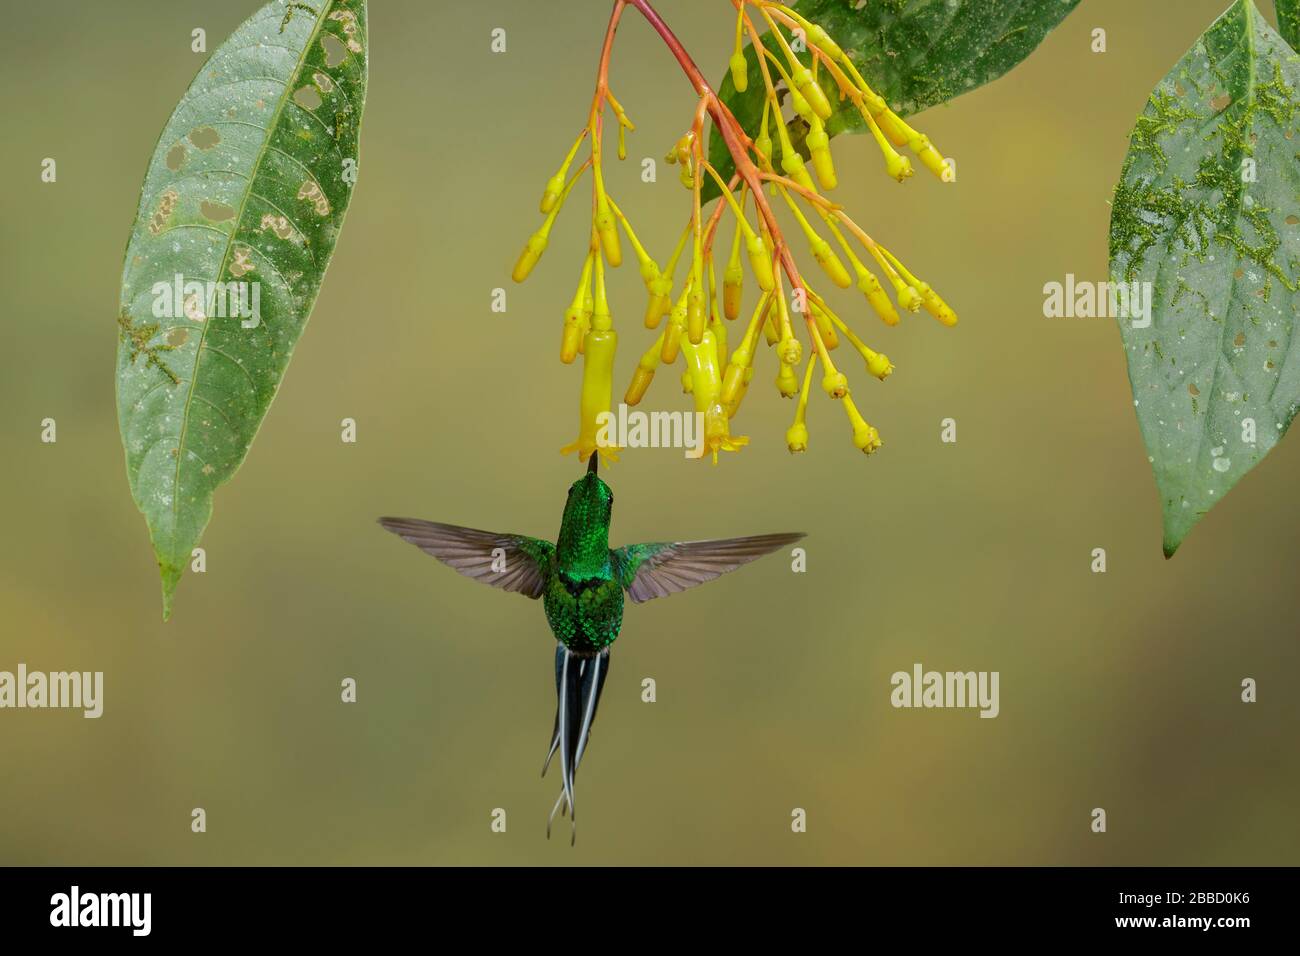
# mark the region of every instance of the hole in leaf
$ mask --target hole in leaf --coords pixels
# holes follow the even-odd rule
[[[216,130],[211,127],[200,127],[195,129],[189,134],[189,138],[192,144],[201,150],[208,150],[216,146],[220,141],[220,136]]]
[[[345,44],[338,38],[330,34],[324,34],[321,39],[321,44],[325,54],[326,66],[332,68],[337,66],[345,60],[348,54],[348,50]]]
[[[1285,222],[1288,225],[1295,225],[1300,224],[1300,218],[1294,215],[1290,215],[1286,217]]]
[[[1217,113],[1221,112],[1227,108],[1232,102],[1231,94],[1225,93],[1210,100],[1209,107]]]
[[[167,333],[166,340],[167,344],[173,347],[179,347],[183,345],[188,341],[189,333],[185,328],[178,327],[172,329]]]
[[[169,169],[174,172],[180,170],[184,164],[188,155],[188,151],[182,143],[178,143],[166,154],[166,164]]]
[[[320,90],[325,93],[332,92],[334,88],[334,84],[332,80],[328,75],[318,71],[313,73],[313,81]]]
[[[306,85],[295,91],[293,98],[298,105],[308,110],[315,110],[321,105],[322,101],[320,94],[314,86]]]
[[[235,210],[232,206],[222,203],[215,203],[207,201],[202,201],[200,205],[201,214],[210,221],[219,222],[231,219],[235,216]]]

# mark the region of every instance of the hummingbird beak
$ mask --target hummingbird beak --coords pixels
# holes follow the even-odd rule
[[[599,456],[597,452],[593,451],[588,460],[587,474],[597,475],[598,471]]]
[[[554,816],[557,811],[563,816],[567,811],[572,823],[571,845],[576,842],[576,808],[574,800],[574,782],[577,769],[584,754],[609,667],[609,651],[605,650],[593,657],[579,657],[561,644],[556,651],[557,711],[551,746],[542,771],[544,775],[555,752],[559,750],[563,786],[548,819],[547,834],[549,838]]]

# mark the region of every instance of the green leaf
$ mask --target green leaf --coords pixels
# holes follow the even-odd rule
[[[368,76],[366,0],[273,0],[240,27],[206,62],[167,123],[150,163],[125,258],[118,320],[117,409],[132,495],[147,521],[162,577],[164,617],[169,617],[173,592],[211,515],[213,494],[240,466],[279,386],[294,347],[305,326],[341,227],[356,177],[359,130]]]
[[[1111,282],[1150,283],[1150,319],[1120,319],[1138,420],[1155,474],[1164,514],[1164,550],[1171,556],[1193,525],[1280,441],[1300,406],[1300,342],[1292,336],[1300,294],[1300,137],[1296,137],[1300,59],[1267,24],[1250,0],[1239,0],[1218,19],[1156,88],[1134,129],[1113,204],[1110,234]]]
[[[1275,0],[1277,17],[1279,22],[1279,32],[1282,37],[1293,50],[1300,50],[1300,0]]]
[[[845,52],[868,83],[901,116],[909,116],[995,80],[1026,58],[1075,7],[1080,0],[873,0],[862,5],[856,0],[803,0],[793,6],[801,16],[824,28]],[[737,93],[729,71],[719,89],[719,96],[752,137],[758,132],[765,100],[765,87],[752,44],[745,46],[748,80],[745,93]],[[829,136],[866,130],[864,120],[847,100],[841,102],[833,78],[823,69],[819,78],[835,111],[825,127]],[[734,164],[720,136],[710,134],[709,159],[725,180],[734,173]],[[801,151],[807,128],[797,117],[788,124],[794,144]],[[781,57],[781,48],[770,34],[763,34],[766,47]],[[704,192],[709,200],[719,193],[710,179]],[[779,157],[779,142],[774,128],[769,129]],[[807,64],[810,54],[795,52]],[[764,22],[751,12],[760,30]],[[780,77],[772,70],[773,82],[780,84]]]

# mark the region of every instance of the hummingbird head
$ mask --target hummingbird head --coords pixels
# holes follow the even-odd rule
[[[558,556],[563,563],[571,565],[590,565],[594,568],[603,567],[608,559],[608,534],[612,515],[613,493],[609,487],[597,474],[597,453],[592,452],[586,474],[571,485],[565,507],[557,546]]]

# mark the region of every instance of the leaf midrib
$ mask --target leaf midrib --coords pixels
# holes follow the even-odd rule
[[[1218,382],[1226,357],[1223,350],[1228,328],[1228,315],[1236,298],[1238,281],[1234,272],[1230,281],[1215,352],[1215,361],[1206,411],[1198,430],[1194,462],[1199,465],[1210,425],[1210,410],[1213,405],[1214,389]],[[1257,55],[1255,46],[1254,25],[1252,17],[1255,13],[1252,0],[1237,0],[1243,12],[1245,41],[1247,84],[1243,108],[1248,109],[1255,98],[1256,80],[1255,76]],[[1234,213],[1234,218],[1240,219],[1246,191],[1243,185]]]
[[[216,282],[226,272],[237,235],[253,191],[253,186],[286,106],[292,96],[294,79],[299,75],[311,50],[325,23],[334,0],[323,0],[315,25],[303,46],[296,64],[285,81],[284,89],[271,120],[267,125],[264,138],[250,172],[248,188],[245,192],[230,232],[216,276]],[[176,462],[172,490],[172,519],[169,554],[173,558],[179,530],[180,486],[180,473],[185,457],[189,422],[210,323],[205,321],[199,338],[190,384],[182,414],[181,430],[178,437]]]

